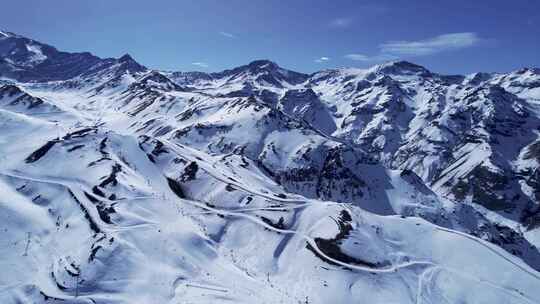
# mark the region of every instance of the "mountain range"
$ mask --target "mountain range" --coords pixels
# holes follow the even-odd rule
[[[119,58],[100,58],[89,53],[69,53],[15,33],[0,31],[0,260],[0,298],[2,303],[475,303],[540,303],[540,69],[526,68],[507,73],[477,73],[470,75],[442,75],[410,62],[396,60],[364,69],[351,68],[331,69],[308,74],[288,70],[266,59],[217,73],[161,71],[147,68],[127,54]]]

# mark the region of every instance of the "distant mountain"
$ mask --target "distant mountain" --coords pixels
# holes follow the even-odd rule
[[[366,69],[347,68],[323,70],[310,75],[287,70],[266,59],[217,73],[156,71],[144,67],[128,55],[104,60],[89,53],[67,53],[25,37],[0,30],[0,217],[1,249],[0,303],[491,303],[540,303],[540,90],[540,71],[531,67],[508,73],[478,73],[470,75],[442,75],[410,62],[392,61]]]
[[[87,52],[79,53],[69,53],[59,51],[53,47],[18,35],[6,32],[1,32],[0,37],[0,75],[23,82],[28,82],[32,81],[36,82],[66,80],[78,77],[88,77],[112,66],[116,66],[118,70],[133,72],[140,72],[147,69],[138,63],[127,54],[118,59],[109,58],[102,59]]]

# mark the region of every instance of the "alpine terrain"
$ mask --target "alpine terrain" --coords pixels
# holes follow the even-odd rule
[[[394,61],[364,69],[351,68],[324,70],[310,75],[288,70],[264,59],[218,73],[162,71],[149,69],[128,55],[117,58],[100,58],[89,53],[69,53],[13,33],[0,31],[0,303],[367,303],[540,303],[540,69],[526,68],[508,73],[478,73],[470,75],[441,75],[406,61]]]

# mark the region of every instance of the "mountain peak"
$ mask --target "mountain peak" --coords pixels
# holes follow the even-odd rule
[[[131,62],[135,61],[131,56],[131,55],[127,53],[125,54],[118,59],[119,62]]]
[[[474,85],[478,85],[485,81],[488,81],[493,75],[489,73],[477,72],[479,73],[474,73],[469,75],[465,77],[465,83]]]
[[[261,59],[263,60],[255,60],[249,63],[248,65],[250,68],[269,69],[276,69],[280,67],[274,62],[266,59]]]
[[[141,77],[139,81],[144,82],[144,81],[153,80],[159,82],[171,81],[171,80],[160,72],[156,70],[151,70]]]
[[[308,75],[296,72],[282,68],[275,63],[269,60],[256,60],[246,64],[232,69],[210,74],[214,78],[218,78],[229,77],[229,81],[244,81],[253,78],[257,82],[268,84],[278,87],[282,87],[284,82],[291,84],[297,84],[305,81],[308,77]]]
[[[166,76],[160,72],[156,70],[151,70],[145,74],[140,77],[135,83],[131,84],[131,88],[143,88],[147,89],[152,88],[158,88],[165,91],[170,91],[174,90],[179,91],[184,91],[185,89],[174,82]]]
[[[411,74],[428,75],[432,73],[422,66],[412,63],[408,61],[400,60],[395,60],[391,61],[378,65],[377,65],[372,68],[377,72],[388,74],[398,74],[402,75]]]
[[[130,55],[126,53],[118,59],[118,62],[125,66],[129,71],[134,72],[138,72],[146,70],[146,69],[147,68],[140,64]]]
[[[523,74],[529,72],[533,74],[540,74],[540,68],[532,67],[525,67],[516,71],[517,74]]]
[[[16,35],[10,32],[6,31],[0,29],[0,38],[6,38],[11,37]]]

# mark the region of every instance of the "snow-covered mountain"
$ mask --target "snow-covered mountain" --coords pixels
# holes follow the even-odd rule
[[[540,70],[526,69],[504,74],[441,75],[409,62],[394,61],[366,69],[330,69],[309,75],[287,70],[265,59],[218,73],[157,71],[146,68],[127,55],[117,59],[102,59],[87,53],[67,53],[25,37],[0,30],[0,244],[0,298],[2,303],[511,303],[540,303],[540,86]]]

